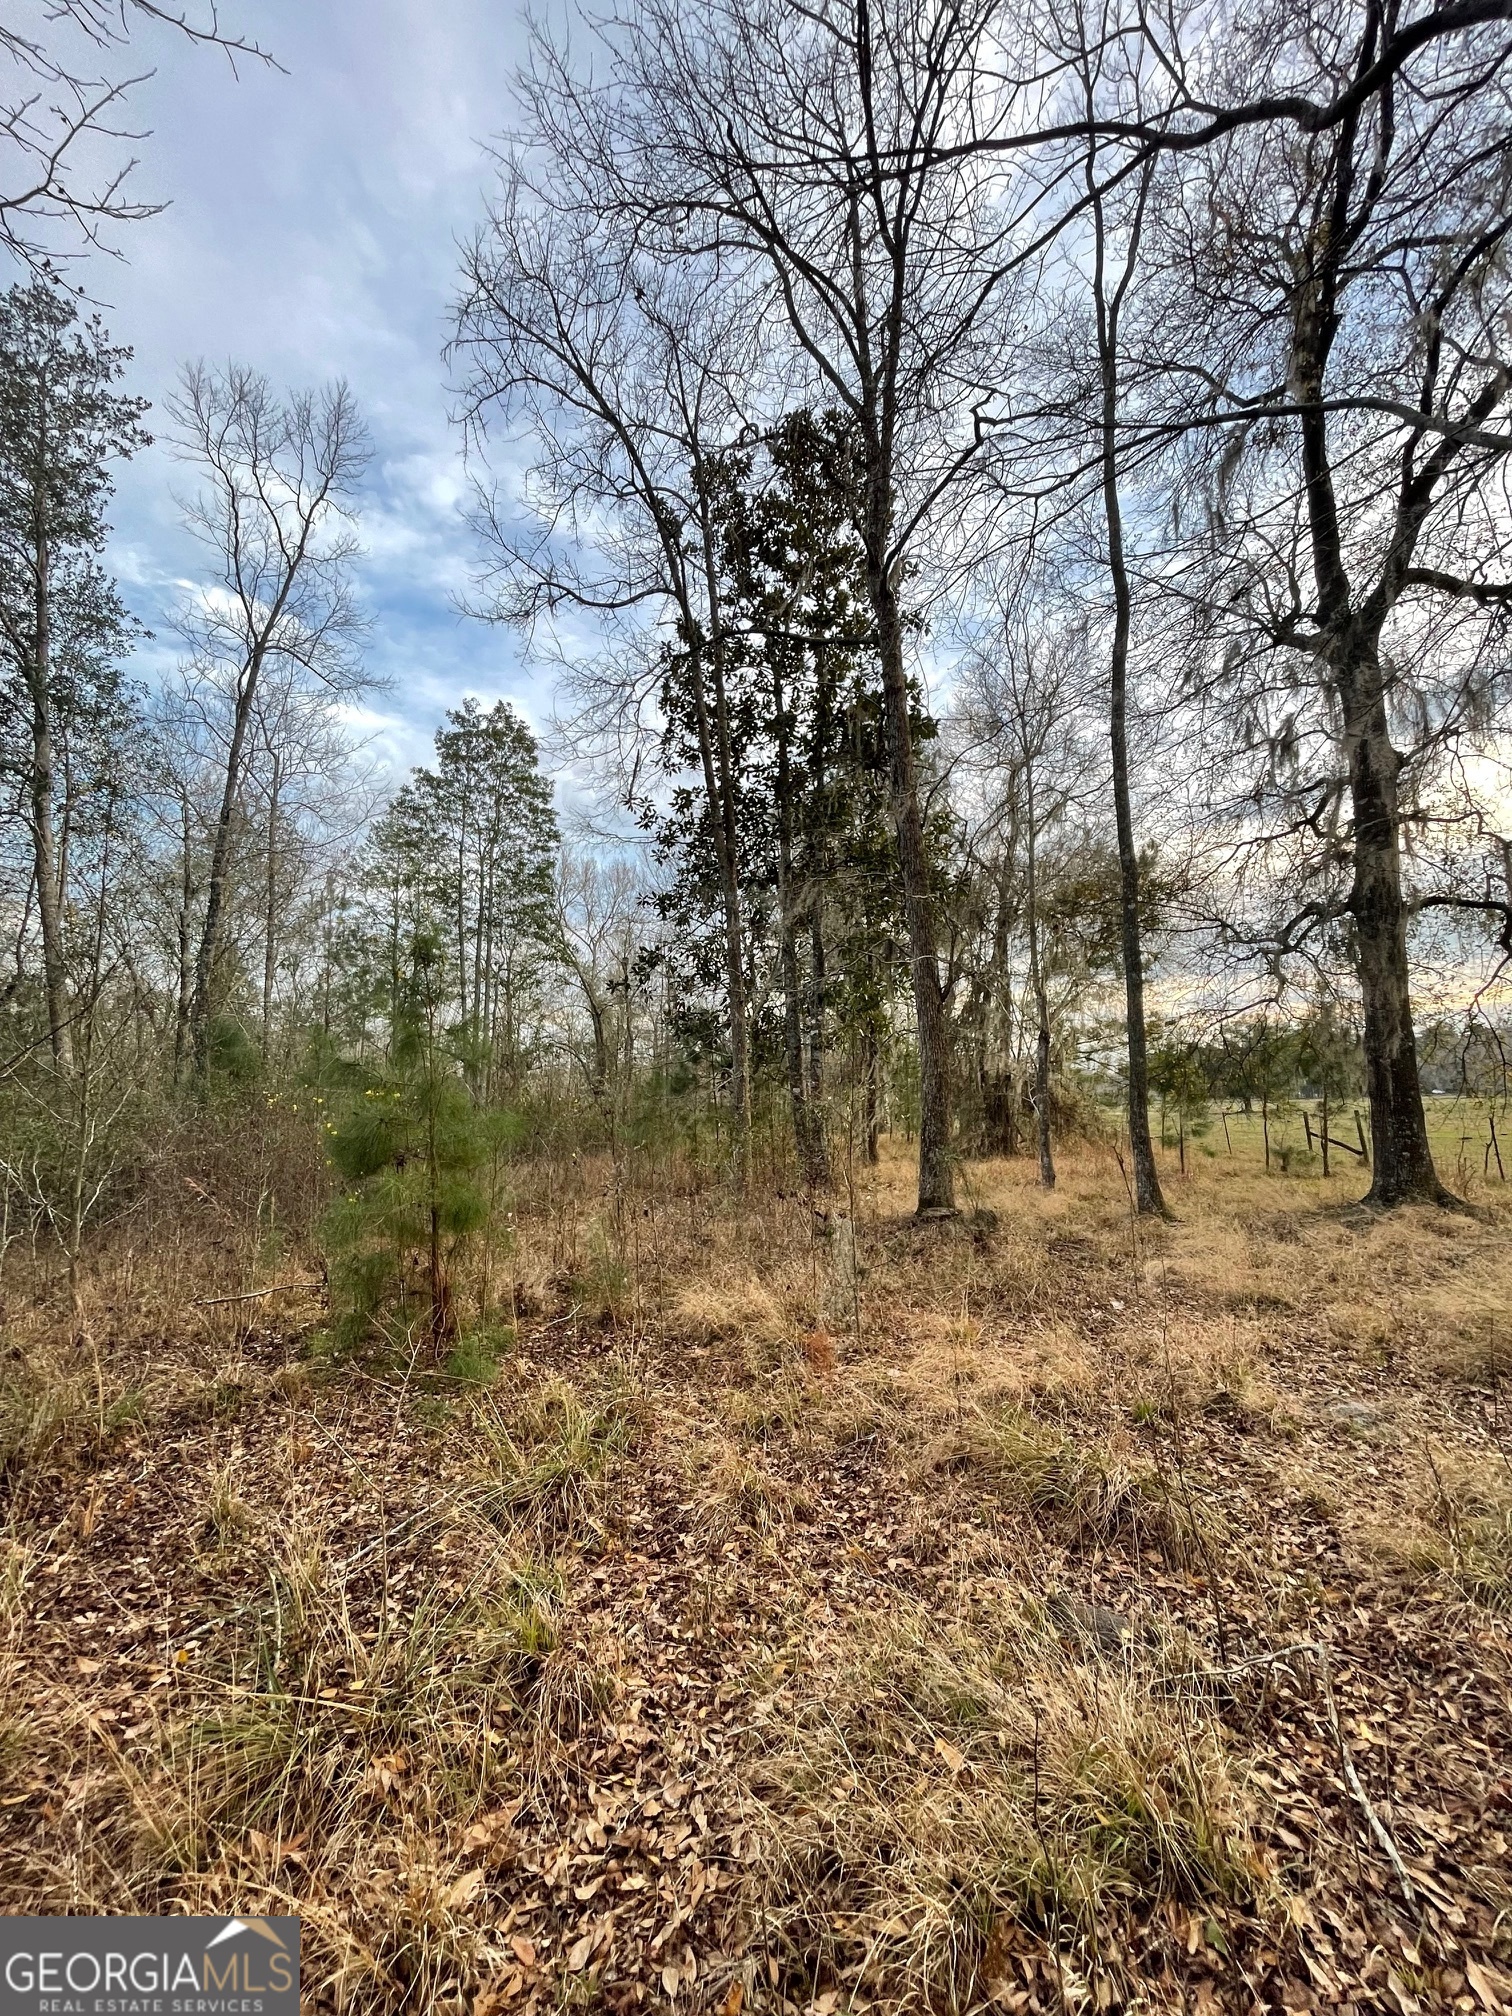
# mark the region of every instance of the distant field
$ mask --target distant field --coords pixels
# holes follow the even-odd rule
[[[1498,1191],[1504,1181],[1492,1143],[1492,1121],[1506,1177],[1512,1179],[1512,1115],[1499,1100],[1441,1096],[1425,1100],[1432,1150],[1442,1178],[1463,1193],[1489,1187]],[[1265,1127],[1258,1106],[1251,1115],[1215,1104],[1187,1135],[1187,1158],[1249,1174],[1265,1168]],[[1271,1175],[1304,1183],[1323,1183],[1320,1100],[1281,1103],[1270,1111]],[[1362,1098],[1329,1108],[1330,1184],[1348,1184],[1361,1172],[1356,1115],[1363,1125],[1369,1146],[1368,1103]],[[1162,1169],[1180,1172],[1176,1117],[1168,1114],[1162,1143],[1158,1101],[1151,1120]]]

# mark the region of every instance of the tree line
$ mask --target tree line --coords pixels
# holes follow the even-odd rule
[[[494,614],[537,630],[573,610],[594,612],[604,648],[567,672],[603,759],[694,768],[704,878],[718,889],[733,1105],[744,1113],[750,950],[762,903],[741,854],[767,814],[739,755],[747,664],[762,660],[772,745],[789,741],[777,692],[793,653],[859,652],[875,717],[919,1070],[919,1210],[953,1209],[960,1000],[948,869],[930,822],[949,818],[949,772],[921,696],[945,681],[953,649],[1003,662],[1027,632],[1031,668],[1077,661],[1052,715],[1091,712],[1116,861],[1129,1139],[1139,1208],[1164,1210],[1149,1132],[1142,857],[1157,842],[1183,857],[1184,902],[1214,958],[1248,964],[1277,1002],[1301,970],[1325,971],[1359,1004],[1379,1204],[1446,1196],[1432,1162],[1418,1076],[1411,936],[1436,936],[1484,989],[1512,946],[1501,774],[1504,744],[1508,192],[1507,9],[1496,5],[1127,9],[841,0],[794,15],[782,5],[644,0],[578,45],[537,34],[490,215],[467,257],[454,352],[473,441],[535,445],[528,479],[481,496]],[[723,500],[734,456],[761,497],[790,491],[793,428],[826,442],[809,475],[826,491],[752,597]],[[845,607],[827,607],[822,561],[804,543],[832,520],[850,557]],[[689,728],[669,748],[669,652]]]
[[[75,1268],[84,1225],[162,1107],[203,1112],[225,1093],[421,1055],[480,1114],[516,1105],[553,1073],[615,1139],[646,1089],[717,1109],[736,1181],[748,1179],[762,1102],[780,1097],[799,1178],[817,1196],[837,1181],[837,1142],[870,1156],[888,1125],[917,1138],[920,1214],[952,1212],[962,1155],[1030,1149],[1053,1184],[1056,1136],[1116,1086],[1138,1209],[1164,1211],[1150,1103],[1227,1097],[1235,1057],[1273,1083],[1363,1087],[1373,1201],[1449,1200],[1428,1146],[1419,1038],[1441,1059],[1451,1010],[1481,1078],[1499,1047],[1512,914],[1506,763],[1511,29],[1506,5],[1134,9],[840,0],[795,15],[774,0],[641,0],[573,45],[536,32],[486,217],[463,256],[448,363],[474,482],[479,616],[514,627],[556,676],[552,752],[573,790],[559,803],[531,728],[510,704],[458,699],[426,764],[395,790],[350,725],[368,693],[359,517],[371,445],[348,388],[281,392],[249,365],[191,366],[158,416],[130,388],[130,357],[44,263],[15,213],[12,250],[32,266],[0,300],[0,676],[8,1190],[54,1223]],[[147,448],[149,420],[181,465],[202,572],[159,623],[178,643],[176,668],[149,688],[132,676],[142,630],[105,565],[112,469]]]

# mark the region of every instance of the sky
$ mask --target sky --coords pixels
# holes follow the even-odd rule
[[[135,44],[129,68],[156,67],[131,98],[132,124],[152,131],[137,144],[136,195],[169,203],[164,214],[113,229],[121,261],[93,255],[70,272],[100,304],[113,339],[134,347],[128,386],[154,402],[148,429],[165,429],[161,403],[185,359],[240,360],[287,387],[349,381],[376,446],[361,517],[363,597],[373,622],[366,661],[390,686],[369,707],[375,752],[398,770],[424,758],[443,711],[467,693],[512,699],[538,727],[550,713],[545,674],[530,667],[515,635],[457,614],[477,552],[461,514],[467,488],[441,354],[458,270],[457,242],[480,222],[491,173],[483,145],[508,122],[510,77],[524,50],[523,9],[487,0],[230,0],[221,18],[275,53],[281,71],[242,61],[235,76],[223,55],[160,32]],[[175,504],[192,479],[161,442],[120,472],[110,559],[135,614],[157,634],[137,669],[150,677],[173,659],[165,618],[182,587],[205,571]]]

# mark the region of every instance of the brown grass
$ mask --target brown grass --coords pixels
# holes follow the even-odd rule
[[[1253,2005],[1511,2000],[1503,1799],[1512,1517],[1503,1392],[1512,1285],[1507,1206],[1482,1189],[1483,1218],[1360,1215],[1345,1176],[1265,1175],[1247,1151],[1167,1172],[1176,1222],[1137,1226],[1110,1149],[1068,1145],[1048,1197],[1026,1161],[972,1164],[960,1222],[918,1229],[902,1147],[858,1178],[855,1288],[804,1204],[754,1191],[738,1204],[692,1169],[562,1162],[526,1185],[492,1294],[516,1335],[457,1371],[320,1359],[318,1295],[204,1304],[268,1277],[229,1223],[196,1264],[186,1234],[156,1272],[140,1248],[102,1250],[77,1332],[60,1319],[53,1281],[9,1267],[0,1452],[12,1507],[0,1544],[0,1904],[47,1910],[298,1909],[306,1921],[307,2008],[481,2016],[560,2007],[897,2011]],[[1413,1918],[1337,1758],[1342,1741],[1431,1913]],[[315,1257],[286,1245],[275,1279],[315,1279]]]

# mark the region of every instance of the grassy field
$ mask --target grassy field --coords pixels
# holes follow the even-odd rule
[[[969,1164],[958,1223],[917,1229],[902,1144],[856,1184],[853,1214],[818,1222],[801,1197],[736,1199],[685,1171],[580,1160],[520,1173],[516,1243],[498,1317],[438,1372],[421,1361],[330,1364],[319,1348],[319,1290],[207,1304],[262,1284],[245,1253],[118,1253],[97,1269],[77,1336],[19,1266],[7,1278],[0,1908],[49,1911],[296,1910],[304,1916],[305,2008],[491,2015],[540,2009],[933,2010],[1511,2007],[1512,1212],[1481,1166],[1486,1112],[1437,1100],[1435,1147],[1477,1212],[1365,1215],[1354,1157],[1263,1174],[1256,1119],[1161,1154],[1176,1222],[1136,1226],[1112,1150],[1066,1146],[1056,1193],[1039,1192],[1030,1160]],[[314,1279],[286,1256],[275,1280]]]
[[[1260,1116],[1214,1106],[1187,1147],[1194,1161],[1224,1161],[1234,1165],[1230,1173],[1252,1175],[1266,1171],[1266,1134],[1270,1140],[1270,1174],[1322,1179],[1321,1103],[1314,1099],[1283,1103],[1266,1121]],[[1499,1101],[1441,1095],[1425,1101],[1431,1146],[1441,1175],[1462,1197],[1496,1198],[1512,1169],[1512,1120]],[[1361,1100],[1334,1109],[1329,1118],[1330,1180],[1337,1180],[1344,1195],[1352,1182],[1362,1192],[1367,1186],[1360,1146],[1368,1150],[1368,1110]],[[1167,1117],[1162,1162],[1180,1171],[1176,1119]]]

